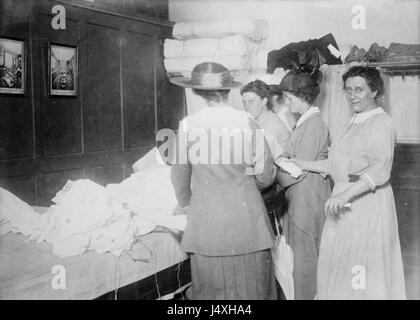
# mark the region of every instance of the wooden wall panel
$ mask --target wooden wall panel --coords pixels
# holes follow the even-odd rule
[[[49,206],[54,203],[51,200],[59,190],[61,190],[67,182],[69,180],[76,180],[80,179],[84,177],[83,168],[74,168],[76,169],[63,170],[59,171],[39,173],[37,181],[38,197],[38,205],[43,206]]]
[[[36,71],[41,77],[40,86],[37,93],[39,94],[37,101],[43,101],[39,107],[41,115],[40,122],[40,126],[43,155],[47,156],[52,155],[59,155],[78,153],[82,153],[82,134],[81,103],[80,92],[77,97],[55,96],[51,96],[48,89],[50,81],[48,71],[49,42],[54,43],[67,45],[78,46],[79,51],[83,51],[79,38],[79,22],[68,18],[66,20],[66,30],[55,30],[50,27],[52,16],[41,14],[39,18],[37,25],[39,35],[41,39],[49,39],[49,41],[41,41],[41,47],[38,68]],[[79,67],[81,62],[85,58],[83,54],[79,54]],[[80,67],[79,72],[83,73]]]
[[[97,0],[93,1],[83,0],[67,0],[67,1],[103,10],[107,10],[117,12],[124,14],[127,14],[131,16],[146,17],[152,17],[167,20],[168,18],[168,0]]]
[[[26,87],[24,95],[0,94],[0,105],[1,109],[0,126],[0,160],[30,158],[34,157],[34,138],[33,117],[32,92],[30,77],[31,72],[31,59],[26,59],[25,63],[26,69]],[[19,19],[17,23],[10,24],[6,25],[1,22],[0,36],[16,38],[25,41],[25,47],[26,57],[30,56],[31,51],[30,32],[29,24]]]
[[[416,191],[402,188],[394,188],[399,229],[399,238],[400,238],[405,274],[407,298],[411,299],[420,299],[420,214],[420,191]]]
[[[87,174],[86,178],[87,178],[101,185],[105,186],[109,183],[117,183],[121,182],[124,178],[124,164],[118,163],[109,165],[92,167],[87,169]]]
[[[128,31],[124,35],[122,43],[122,84],[124,107],[124,116],[125,136],[124,145],[126,151],[136,147],[149,146],[153,146],[155,142],[155,97],[154,50],[154,36],[145,34]]]
[[[0,103],[2,116],[0,118],[0,160],[14,159],[31,158],[34,156],[34,140],[33,136],[34,132],[33,123],[33,112],[30,97],[0,97]]]
[[[87,69],[83,71],[86,81],[86,85],[82,88],[83,92],[83,110],[85,141],[85,148],[86,152],[91,152],[121,150],[122,139],[121,120],[121,102],[120,61],[120,31],[116,29],[100,25],[95,25],[88,23],[86,26],[84,38],[86,42],[87,50]]]
[[[36,183],[34,175],[23,175],[19,176],[15,176],[11,178],[0,178],[0,186],[5,189],[12,193],[24,201],[28,203],[36,203]]]
[[[168,83],[163,67],[163,39],[171,35],[171,22],[158,20],[126,17],[80,7],[71,2],[48,0],[0,1],[1,17],[12,15],[13,19],[0,20],[0,35],[25,39],[27,44],[27,87],[25,96],[0,95],[2,114],[0,121],[0,186],[7,186],[17,195],[32,205],[51,205],[51,199],[64,185],[68,179],[74,180],[84,178],[91,179],[103,185],[120,182],[132,173],[132,164],[149,151],[155,144],[156,123],[160,123],[162,118],[170,120],[176,109],[160,104],[175,101],[182,101],[182,90]],[[78,46],[79,90],[77,97],[50,96],[48,89],[48,49],[50,43]],[[51,9],[56,3],[66,7],[66,30],[54,30],[51,26]],[[21,15],[15,16],[16,4],[26,5]],[[167,93],[175,96],[167,98]]]
[[[399,144],[396,148],[395,153],[391,181],[394,191],[399,230],[399,236],[401,244],[405,274],[406,290],[408,299],[420,299],[420,145]]]

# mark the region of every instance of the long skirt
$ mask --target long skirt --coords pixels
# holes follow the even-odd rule
[[[243,255],[227,256],[205,256],[197,253],[191,254],[190,258],[191,264],[191,269],[192,287],[190,299],[197,300],[273,300],[277,299],[275,279],[270,250],[264,250]]]
[[[287,242],[293,250],[293,258],[294,262],[293,275],[295,300],[313,300],[316,295],[317,266],[320,241],[312,236],[306,233],[301,229],[295,225],[289,215],[286,215],[284,221],[284,232]]]
[[[337,219],[327,218],[321,240],[317,280],[317,299],[378,299],[382,300],[397,299],[405,299],[405,283],[394,198],[391,186],[388,184],[382,187],[361,196],[352,202],[352,206]],[[337,182],[334,193],[338,193],[347,186],[340,187]]]

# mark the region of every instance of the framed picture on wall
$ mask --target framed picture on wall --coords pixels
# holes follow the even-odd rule
[[[50,43],[49,48],[49,91],[51,96],[77,96],[78,80],[78,52],[77,47]]]
[[[0,94],[25,94],[25,80],[26,76],[25,59],[25,41],[6,37],[0,37]]]

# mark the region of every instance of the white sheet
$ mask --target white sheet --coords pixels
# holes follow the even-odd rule
[[[172,34],[174,38],[179,39],[210,38],[224,38],[236,34],[241,34],[253,40],[259,42],[267,38],[268,34],[268,25],[267,21],[259,19],[244,19],[242,20],[212,21],[192,22],[179,22],[174,25]]]
[[[73,257],[60,258],[52,254],[51,245],[45,242],[38,244],[34,242],[26,242],[23,235],[9,233],[0,236],[0,299],[37,299],[41,300],[46,299],[94,299],[117,288],[136,282],[178,263],[183,263],[188,258],[172,235],[163,232],[157,233],[153,232],[139,238],[140,242],[136,243],[130,251],[124,251],[119,258],[109,253],[103,254],[98,254],[91,251],[85,254]],[[66,289],[54,289],[52,285],[53,277],[58,274],[52,272],[54,266],[64,266],[66,282]],[[133,258],[139,260],[134,262]]]

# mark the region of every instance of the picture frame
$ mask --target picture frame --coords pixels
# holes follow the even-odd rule
[[[15,38],[0,36],[0,94],[25,95],[26,79],[26,49],[25,40]]]
[[[48,74],[49,92],[50,96],[61,96],[76,97],[78,94],[78,50],[77,46],[65,45],[54,43],[50,43],[49,46],[48,60],[49,68]]]

